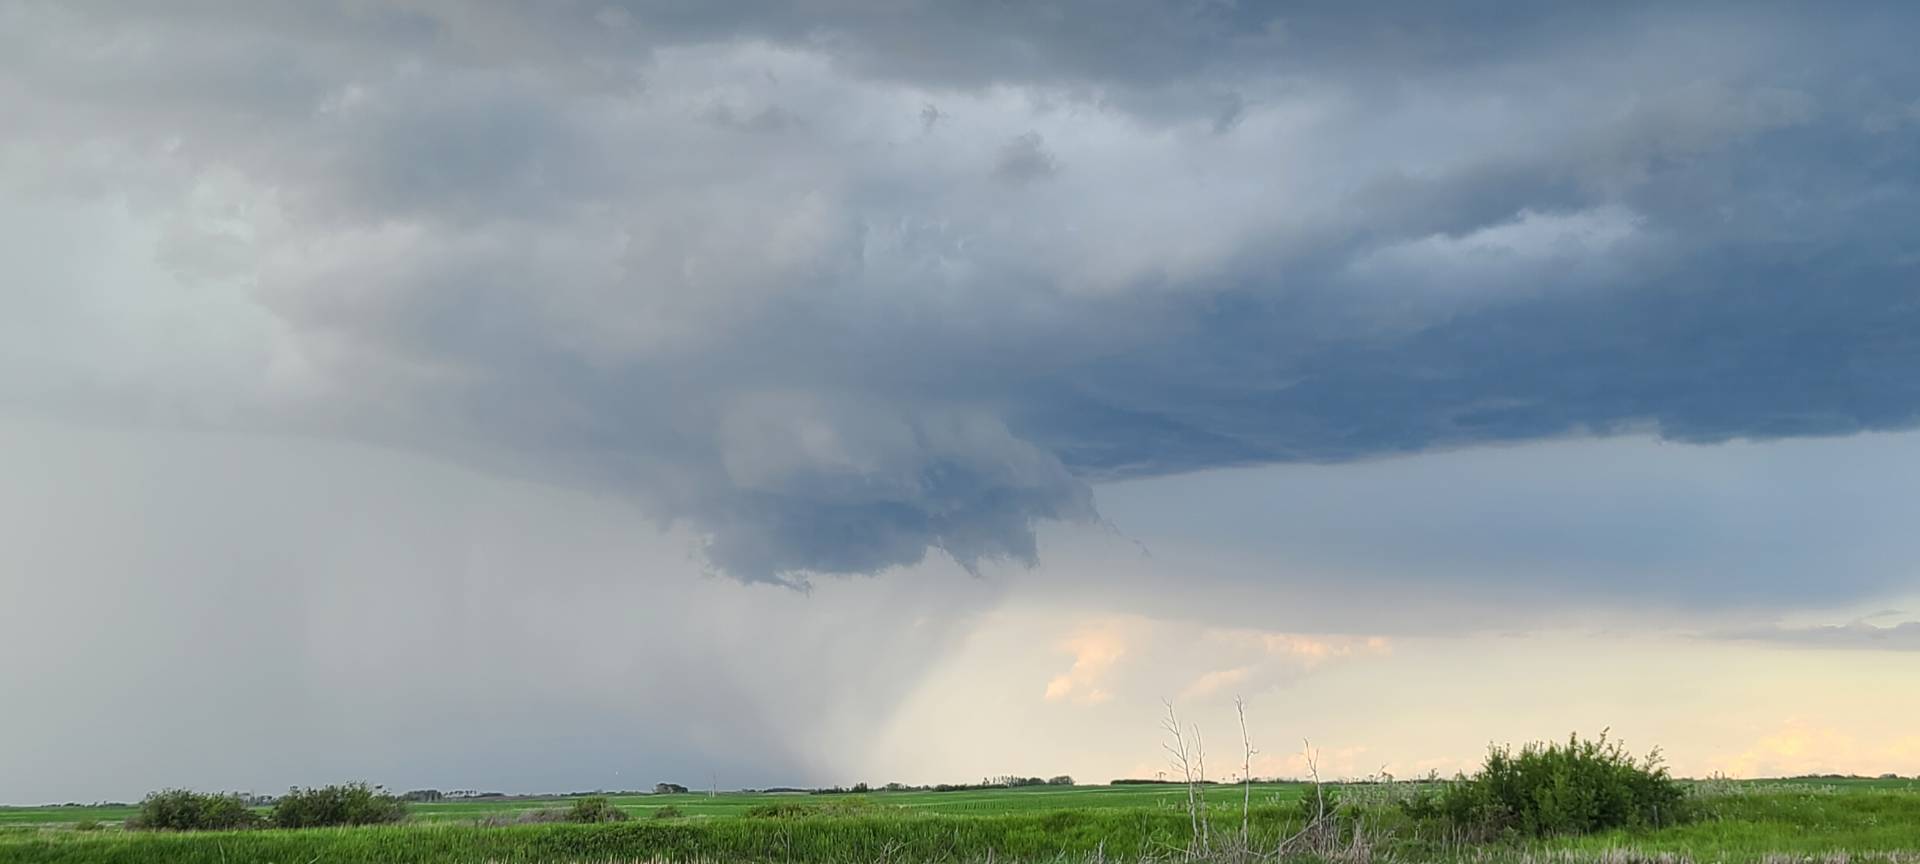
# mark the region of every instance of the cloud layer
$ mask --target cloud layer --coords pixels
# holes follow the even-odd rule
[[[1759,627],[1715,633],[1715,638],[1730,640],[1761,642],[1803,647],[1900,651],[1920,651],[1920,621],[1908,621],[1887,625],[1878,625],[1866,620],[1857,620],[1841,625],[1785,626]]]
[[[1438,448],[1633,431],[1690,443],[1908,428],[1920,415],[1920,260],[1911,252],[1920,148],[1920,68],[1897,36],[1917,23],[1910,8],[1859,4],[1842,16],[1785,6],[1648,7],[1530,16],[1411,7],[1394,16],[1184,3],[1005,5],[726,4],[499,5],[255,3],[245,9],[16,3],[0,7],[0,105],[14,130],[0,151],[0,229],[19,252],[0,262],[0,401],[18,410],[287,430],[399,444],[496,470],[621,494],[660,522],[686,524],[716,568],[748,581],[881,571],[941,550],[962,563],[1036,559],[1036,523],[1097,518],[1089,483],[1234,465],[1351,460]]]

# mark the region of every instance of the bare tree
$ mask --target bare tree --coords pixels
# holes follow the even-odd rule
[[[1333,843],[1338,837],[1338,831],[1329,831],[1324,790],[1317,767],[1317,756],[1308,740],[1303,740],[1303,754],[1314,796],[1311,815],[1298,833],[1282,842],[1276,853],[1283,857],[1294,851],[1297,843],[1305,842],[1307,852],[1324,856],[1330,852]]]
[[[1243,804],[1241,834],[1240,840],[1242,849],[1250,849],[1251,760],[1257,752],[1251,744],[1247,726],[1244,699],[1236,694],[1235,705],[1243,741]]]
[[[1189,855],[1196,854],[1207,846],[1209,834],[1204,812],[1205,803],[1200,784],[1205,780],[1204,753],[1197,726],[1183,727],[1171,702],[1163,701],[1167,713],[1162,725],[1170,739],[1162,745],[1169,755],[1170,767],[1179,774],[1186,787],[1191,836],[1197,845],[1189,849]]]

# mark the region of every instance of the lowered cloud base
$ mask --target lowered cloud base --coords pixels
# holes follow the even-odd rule
[[[243,10],[13,3],[0,10],[0,104],[15,131],[0,154],[0,229],[11,239],[0,399],[22,411],[299,432],[397,444],[500,471],[616,492],[704,538],[710,564],[737,578],[803,583],[810,574],[880,572],[941,550],[963,564],[1035,561],[1037,523],[1096,519],[1088,482],[1249,464],[1356,460],[1440,448],[1635,431],[1692,443],[1907,428],[1920,414],[1920,315],[1910,243],[1919,135],[1903,5],[1861,6],[1840,17],[1787,7],[1649,7],[1493,18],[1410,6],[1401,16],[1145,3],[1136,17],[1097,4],[890,16],[875,10],[633,3],[531,10],[509,4],[255,3]]]

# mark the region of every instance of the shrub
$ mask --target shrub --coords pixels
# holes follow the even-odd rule
[[[683,811],[676,806],[670,805],[658,808],[653,811],[652,818],[657,819],[668,819],[679,818],[685,815]]]
[[[1417,821],[1440,820],[1446,815],[1441,806],[1441,790],[1445,788],[1441,781],[1433,780],[1425,783],[1413,783],[1409,793],[1395,800],[1394,804],[1407,816]]]
[[[756,819],[804,817],[825,812],[824,807],[798,802],[783,801],[758,804],[746,808],[742,813],[745,818]]]
[[[1298,817],[1304,823],[1309,824],[1317,820],[1335,817],[1341,810],[1341,788],[1329,783],[1311,782],[1303,787],[1302,795],[1297,804]]]
[[[138,812],[126,821],[125,827],[131,830],[228,830],[255,827],[262,821],[260,815],[248,808],[241,796],[229,794],[197,793],[182,789],[171,789],[149,794],[140,803]]]
[[[294,788],[280,798],[273,809],[272,820],[275,826],[282,828],[301,828],[370,825],[402,821],[406,815],[406,804],[396,797],[363,783],[356,783],[307,789]]]
[[[624,821],[628,819],[628,814],[612,804],[608,798],[603,796],[593,796],[576,799],[567,813],[566,821],[577,823],[596,823]]]
[[[1565,744],[1526,744],[1516,756],[1509,747],[1492,747],[1479,774],[1451,783],[1433,804],[1455,827],[1473,834],[1515,832],[1533,837],[1580,834],[1616,828],[1655,826],[1681,821],[1684,788],[1667,774],[1657,749],[1638,761],[1617,741],[1610,741],[1604,732],[1596,741],[1572,735]]]
[[[542,808],[540,809],[489,813],[478,820],[477,824],[483,827],[502,827],[518,825],[549,824],[567,822],[570,810],[558,808]]]
[[[89,832],[101,830],[103,826],[98,820],[88,819],[74,823],[71,829],[81,832]]]

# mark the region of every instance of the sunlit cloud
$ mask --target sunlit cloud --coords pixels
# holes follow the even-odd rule
[[[1068,699],[1081,704],[1098,704],[1112,699],[1112,694],[1101,687],[1101,679],[1127,652],[1125,632],[1128,623],[1115,621],[1093,625],[1083,629],[1062,643],[1062,648],[1074,657],[1071,668],[1047,682],[1044,697],[1049,701]]]

